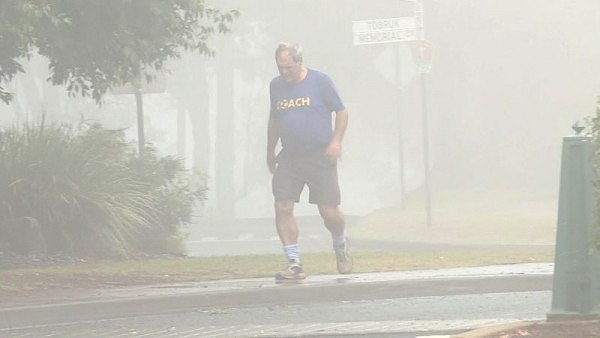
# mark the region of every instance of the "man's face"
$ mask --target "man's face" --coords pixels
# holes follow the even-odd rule
[[[276,57],[276,63],[280,74],[284,79],[288,83],[296,83],[301,81],[302,69],[302,62],[297,62],[290,56],[288,52],[284,51]]]

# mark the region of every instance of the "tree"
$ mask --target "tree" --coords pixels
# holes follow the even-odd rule
[[[9,0],[0,3],[0,99],[7,103],[12,99],[12,95],[5,90],[4,84],[10,81],[19,72],[24,71],[21,65],[17,60],[18,57],[28,56],[31,39],[29,33],[31,29],[24,4],[17,0]]]
[[[183,51],[193,50],[211,57],[214,53],[207,40],[216,33],[230,32],[232,22],[240,15],[237,10],[222,11],[207,5],[204,0],[99,0],[2,0],[0,4],[0,99],[7,103],[12,99],[12,94],[6,90],[6,85],[17,74],[23,71],[20,61],[35,51],[49,60],[50,76],[49,81],[56,85],[65,85],[70,95],[92,96],[99,103],[109,88],[126,84],[152,80],[154,74],[163,71],[166,60],[179,57]]]

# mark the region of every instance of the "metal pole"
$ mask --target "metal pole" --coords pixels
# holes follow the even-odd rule
[[[427,92],[426,70],[421,69],[421,92],[423,139],[423,147],[425,183],[426,213],[426,222],[428,227],[432,227],[431,206],[431,194],[429,152],[429,136],[428,125]],[[424,12],[423,0],[417,0],[415,3],[415,14],[419,22],[418,25],[420,28],[420,34],[421,40],[425,41]],[[423,54],[423,49],[418,52]],[[420,58],[424,58],[422,54]]]
[[[422,119],[423,133],[423,151],[424,161],[425,183],[426,212],[426,218],[427,226],[430,227],[432,226],[431,208],[431,189],[430,178],[429,145],[428,117],[427,100],[427,88],[426,73],[422,71],[421,76]]]
[[[406,194],[405,181],[405,165],[404,161],[402,119],[402,92],[401,73],[400,56],[399,54],[401,50],[398,44],[396,52],[396,64],[397,68],[396,75],[397,92],[397,96],[398,126],[398,152],[399,168],[400,190],[400,203],[403,209],[405,206],[405,198]]]
[[[135,91],[136,100],[137,114],[138,143],[139,153],[141,155],[143,152],[145,142],[144,137],[144,124],[143,107],[143,103],[141,90],[138,87]]]

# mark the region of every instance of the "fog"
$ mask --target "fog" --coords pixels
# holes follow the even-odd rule
[[[190,53],[168,65],[172,72],[164,77],[164,92],[144,94],[146,138],[163,153],[184,155],[187,166],[199,168],[207,173],[210,193],[203,215],[216,219],[272,216],[271,177],[266,165],[266,128],[269,106],[268,83],[278,73],[273,60],[275,47],[279,41],[299,42],[304,48],[304,65],[328,73],[333,79],[351,114],[339,169],[343,211],[350,215],[364,215],[383,208],[423,203],[425,183],[422,94],[427,102],[432,210],[434,222],[438,211],[460,204],[467,208],[480,208],[555,213],[558,191],[561,141],[575,121],[593,115],[600,90],[600,2],[593,0],[526,0],[424,0],[424,35],[433,47],[432,69],[426,76],[426,91],[407,42],[353,45],[352,21],[414,15],[414,2],[397,0],[260,1],[215,1],[218,8],[240,8],[241,14],[232,34],[210,40],[217,52],[213,59]],[[65,121],[97,120],[112,128],[126,128],[131,139],[137,138],[134,95],[109,94],[100,108],[90,100],[67,98],[64,89],[47,84],[46,61],[36,56],[25,65],[26,71],[8,87],[17,94],[13,104],[0,106],[0,122],[4,125],[39,117],[43,112],[51,119]],[[316,214],[315,207],[300,203],[296,214]]]

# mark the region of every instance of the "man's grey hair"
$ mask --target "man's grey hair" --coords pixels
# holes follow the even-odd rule
[[[302,54],[302,47],[298,43],[280,42],[275,52],[275,57],[277,58],[281,53],[286,52],[290,55],[295,62],[302,62],[303,59]]]

